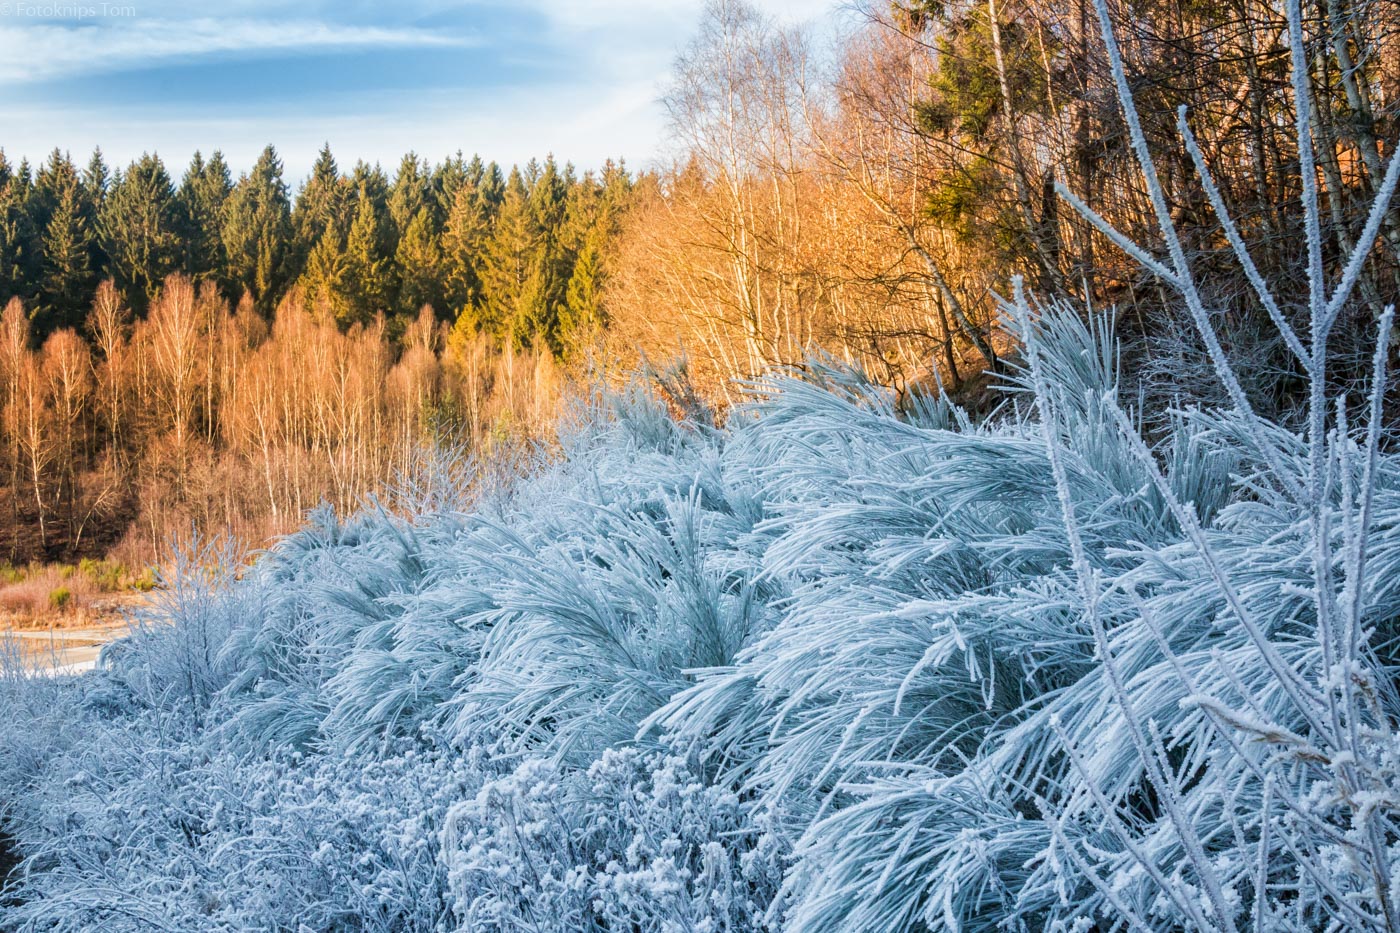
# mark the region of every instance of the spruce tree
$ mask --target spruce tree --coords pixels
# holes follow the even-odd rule
[[[516,339],[515,323],[521,316],[531,257],[531,234],[528,192],[519,168],[513,168],[504,186],[500,208],[482,254],[481,275],[483,298],[478,315],[478,329],[494,336]]]
[[[98,234],[91,239],[90,252],[90,264],[92,269],[102,274],[109,268],[109,259],[101,233],[101,219],[111,179],[102,151],[99,146],[94,151],[81,177],[84,199],[90,213],[88,219],[90,228]]]
[[[444,227],[452,209],[458,191],[468,183],[468,165],[460,151],[434,168],[430,181],[430,201],[434,214],[434,222],[439,229]]]
[[[377,311],[386,310],[388,293],[387,223],[376,201],[368,190],[362,189],[357,200],[355,217],[348,234],[344,251],[341,284],[340,322],[345,326],[355,323],[367,323]]]
[[[470,322],[472,331],[479,329],[483,298],[482,269],[486,242],[491,233],[491,206],[487,203],[479,185],[469,178],[458,188],[451,207],[442,239],[442,271],[447,309],[454,318]]]
[[[92,244],[95,234],[92,224],[92,210],[75,167],[67,155],[56,149],[37,177],[30,198],[32,221],[39,234],[42,257],[39,264],[38,299],[34,319],[37,335],[41,337],[59,328],[79,324],[97,280],[92,265]]]
[[[76,168],[67,153],[55,148],[33,176],[33,184],[26,201],[35,228],[41,232],[47,229],[50,219],[60,200],[71,187],[79,187],[81,183]],[[28,176],[26,162],[22,167],[21,176]]]
[[[410,224],[428,202],[429,182],[425,164],[420,161],[414,152],[410,152],[403,157],[388,199],[388,213],[392,238],[396,241],[404,236]]]
[[[104,201],[111,181],[111,176],[100,147],[94,149],[94,151],[81,177],[81,183],[86,199],[96,212],[100,213]]]
[[[349,189],[353,194],[348,198],[347,211],[352,220],[357,209],[358,199],[367,196],[372,200],[377,210],[383,211],[387,209],[390,185],[387,176],[378,164],[372,166],[361,160],[356,165],[350,177]]]
[[[42,239],[43,256],[40,286],[40,301],[35,320],[37,333],[46,334],[63,327],[75,326],[81,321],[84,302],[89,298],[94,282],[90,253],[93,236],[78,189],[75,185],[60,192]]]
[[[39,242],[26,203],[26,196],[28,192],[27,178],[21,179],[19,169],[12,168],[0,149],[0,304],[14,297],[29,298],[32,294],[39,255]]]
[[[342,236],[331,225],[323,233],[310,252],[301,275],[297,282],[308,305],[315,309],[325,308],[339,322],[348,320],[345,285],[346,261]]]
[[[572,259],[562,237],[567,205],[567,174],[561,175],[553,158],[549,157],[538,171],[528,202],[529,258],[525,289],[513,327],[514,337],[521,343],[543,340],[558,354],[562,349],[559,339],[560,313],[565,303]]]
[[[490,217],[494,221],[504,202],[507,183],[499,165],[494,161],[482,168],[479,159],[474,158],[468,167],[468,176],[475,179],[480,190],[483,203],[487,206]]]
[[[601,298],[603,273],[602,264],[602,244],[604,237],[601,228],[596,226],[590,229],[577,254],[568,283],[565,303],[560,312],[558,339],[565,355],[572,355],[581,348],[587,346],[606,324]]]
[[[227,263],[222,241],[222,220],[224,207],[232,188],[229,171],[220,151],[216,150],[206,163],[199,152],[195,153],[176,194],[182,250],[182,268],[196,280],[212,279],[230,294],[242,291],[229,281]]]
[[[270,144],[265,148],[249,174],[242,176],[226,202],[222,226],[222,238],[227,257],[229,273],[233,282],[251,292],[256,306],[266,315],[272,310],[286,282],[287,255],[292,233],[288,191],[282,175],[282,162]]]
[[[347,204],[350,200],[346,182],[341,178],[333,155],[327,142],[320,151],[310,177],[298,193],[293,214],[294,244],[292,252],[293,268],[302,269],[313,250],[323,238],[328,229],[334,228],[337,239],[343,239],[349,224]]]
[[[395,255],[395,263],[399,285],[398,300],[398,312],[406,318],[411,318],[425,305],[430,305],[439,314],[445,314],[442,284],[442,258],[429,207],[423,206],[411,221],[399,240]]]
[[[114,180],[102,209],[101,225],[104,250],[109,258],[109,271],[119,287],[138,308],[153,297],[167,275],[179,269],[181,254],[179,212],[171,179],[158,156],[145,153]]]
[[[620,217],[631,191],[631,181],[624,166],[609,160],[604,167],[601,182],[588,173],[570,188],[568,215],[565,224],[565,241],[574,258],[564,305],[560,312],[559,341],[566,355],[571,355],[588,345],[608,323],[603,302],[604,259],[620,227]]]

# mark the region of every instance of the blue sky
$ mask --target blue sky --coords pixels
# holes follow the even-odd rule
[[[41,160],[56,145],[83,163],[98,144],[112,165],[124,164],[145,151],[156,150],[177,176],[194,151],[222,149],[236,172],[248,167],[266,142],[277,146],[292,182],[305,175],[322,143],[328,141],[344,169],[360,158],[392,168],[408,149],[434,161],[458,150],[509,163],[549,152],[587,168],[617,155],[642,165],[659,151],[664,123],[657,100],[675,53],[694,31],[702,0],[481,0],[451,4],[432,0],[277,3],[248,0],[204,4],[138,0],[0,0],[0,146],[11,159]],[[758,6],[786,22],[813,17],[826,6],[819,0],[759,0]]]

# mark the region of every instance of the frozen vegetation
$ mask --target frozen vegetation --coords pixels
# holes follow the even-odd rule
[[[1305,233],[1311,284],[1298,334],[1260,281],[1260,296],[1313,388],[1295,425],[1256,417],[1215,339],[1144,153],[1147,184],[1164,223],[1162,255],[1122,242],[1182,296],[1232,407],[1143,414],[1120,379],[1110,317],[1011,295],[1006,310],[1025,347],[999,415],[977,423],[936,397],[896,407],[892,395],[830,364],[754,386],[751,403],[717,428],[701,409],[679,422],[640,388],[599,400],[561,450],[506,481],[465,480],[448,459],[403,494],[404,509],[367,508],[341,522],[324,510],[233,580],[234,557],[196,549],[135,632],[85,678],[6,680],[0,743],[0,806],[20,856],[0,911],[0,927],[18,930],[896,931],[901,930],[1400,930],[1400,462],[1381,423],[1392,316],[1380,320],[1370,395],[1348,399],[1327,393],[1327,334],[1356,277],[1325,281],[1315,223]],[[1375,237],[1400,164],[1393,163],[1358,257]]]

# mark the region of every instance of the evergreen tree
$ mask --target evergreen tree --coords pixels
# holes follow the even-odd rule
[[[568,283],[565,305],[560,311],[559,340],[566,354],[570,354],[590,341],[606,324],[601,301],[602,263],[601,235],[597,227],[590,232],[578,254]]]
[[[561,175],[553,158],[549,157],[539,170],[529,195],[528,210],[529,252],[528,271],[524,292],[513,327],[514,337],[521,343],[543,338],[557,354],[562,348],[558,338],[560,313],[565,303],[572,262],[572,258],[562,238],[567,206],[567,175]]]
[[[158,156],[144,154],[114,180],[103,206],[101,220],[104,249],[109,259],[109,271],[122,291],[137,305],[152,298],[167,276],[179,268],[181,255],[179,212],[171,179]]]
[[[504,202],[507,185],[506,179],[497,163],[493,162],[483,168],[479,159],[474,158],[468,169],[468,177],[474,179],[480,190],[483,203],[487,206],[489,215],[493,221],[501,209]]]
[[[483,296],[477,315],[477,328],[494,336],[516,338],[515,322],[523,317],[522,310],[531,257],[531,236],[528,192],[519,168],[513,168],[504,186],[500,209],[482,253],[480,273]]]
[[[371,166],[362,160],[357,162],[350,178],[349,190],[354,193],[348,200],[353,203],[347,204],[347,213],[352,216],[357,209],[357,199],[368,196],[374,204],[377,211],[386,211],[390,186],[387,176],[378,164]]]
[[[560,311],[559,340],[566,354],[571,354],[588,345],[608,323],[602,300],[605,258],[620,227],[620,216],[631,190],[631,181],[624,166],[610,161],[604,167],[601,183],[588,175],[570,188],[566,240],[574,258],[564,306]]]
[[[409,226],[428,202],[429,184],[425,164],[420,161],[414,152],[410,152],[404,156],[388,198],[388,214],[391,227],[391,236],[396,241],[403,237]]]
[[[362,189],[358,198],[355,217],[349,231],[344,251],[341,284],[340,322],[346,326],[355,323],[367,323],[375,313],[385,309],[388,303],[388,235],[384,216],[370,192]]]
[[[42,258],[39,264],[38,301],[34,318],[37,334],[41,337],[59,328],[79,324],[97,279],[92,264],[92,242],[95,235],[91,219],[93,213],[75,166],[67,155],[56,149],[37,177],[30,199],[32,220],[40,235]]]
[[[34,173],[32,187],[26,200],[34,227],[41,232],[47,229],[51,217],[61,199],[70,188],[80,188],[81,184],[76,167],[67,154],[56,148],[50,154],[48,160]],[[27,162],[22,167],[21,176],[27,179]]]
[[[90,256],[93,234],[85,216],[87,212],[79,194],[79,189],[75,186],[61,191],[52,212],[42,240],[43,256],[40,286],[40,305],[35,318],[36,328],[40,334],[80,323],[84,305],[95,283]]]
[[[251,172],[240,179],[227,200],[223,214],[222,235],[231,280],[252,293],[256,306],[265,314],[272,310],[286,281],[287,255],[292,233],[288,190],[282,176],[282,162],[270,144],[263,151]]]
[[[6,302],[13,297],[30,297],[34,286],[39,250],[39,244],[26,203],[28,190],[27,165],[17,169],[12,168],[0,149],[0,302]]]
[[[301,288],[306,301],[313,309],[326,308],[337,321],[347,321],[346,286],[346,259],[342,237],[334,227],[330,226],[324,231],[307,258],[304,269],[297,283]]]
[[[456,318],[470,321],[473,331],[478,327],[484,298],[482,281],[483,251],[491,231],[492,209],[480,187],[470,176],[456,191],[442,239],[442,271],[447,309]]]
[[[310,177],[298,193],[293,214],[294,244],[292,261],[295,268],[303,268],[312,250],[320,243],[328,229],[334,228],[336,236],[332,239],[343,240],[349,221],[346,205],[349,199],[346,183],[340,176],[328,143],[321,148]]]
[[[26,157],[22,157],[21,162],[14,172],[13,177],[18,186],[17,193],[28,205],[29,201],[33,194],[35,186],[33,170]]]
[[[424,206],[414,217],[399,240],[395,255],[395,263],[399,283],[398,304],[399,313],[406,318],[411,318],[425,305],[431,305],[438,314],[445,313],[442,283],[442,261],[437,236],[434,231],[430,207]]]
[[[199,152],[195,153],[176,194],[182,250],[182,265],[185,272],[197,280],[211,278],[231,294],[242,290],[229,281],[227,263],[222,240],[222,221],[224,206],[231,192],[232,186],[228,168],[220,152],[216,150],[206,163]]]
[[[86,198],[96,211],[100,213],[111,179],[102,151],[99,147],[94,149],[87,166],[83,172],[81,182]]]
[[[434,212],[434,222],[439,229],[444,227],[452,209],[458,190],[469,182],[468,165],[460,151],[434,168],[429,186],[431,194],[430,203]],[[474,157],[474,161],[479,165],[479,160]]]
[[[111,177],[102,152],[99,146],[95,148],[81,179],[85,201],[90,211],[88,221],[91,229],[98,233],[91,239],[90,256],[90,264],[92,269],[100,272],[109,268],[109,261],[105,242],[100,234],[102,217]]]

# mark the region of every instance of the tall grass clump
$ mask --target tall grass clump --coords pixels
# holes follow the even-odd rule
[[[1224,234],[1311,388],[1297,420],[1281,424],[1256,413],[1217,337],[1155,177],[1103,1],[1096,5],[1134,149],[1162,229],[1159,244],[1135,244],[1065,191],[1093,225],[1181,296],[1227,405],[1144,413],[1115,347],[1113,317],[1012,288],[1004,308],[1022,347],[998,415],[976,422],[945,397],[904,399],[829,361],[757,382],[723,428],[704,410],[674,420],[659,397],[637,387],[591,399],[557,449],[519,457],[509,475],[456,456],[431,456],[390,502],[341,517],[324,508],[248,566],[230,545],[194,544],[133,629],[89,676],[59,679],[12,667],[0,683],[0,814],[21,858],[0,901],[0,928],[19,930],[841,931],[1400,930],[1400,458],[1384,422],[1394,312],[1380,317],[1369,392],[1356,398],[1329,391],[1329,335],[1384,222],[1400,171],[1393,157],[1354,251],[1327,275],[1315,190],[1300,7],[1288,3],[1310,290],[1298,300],[1274,294],[1256,272],[1182,114],[1178,126]]]

